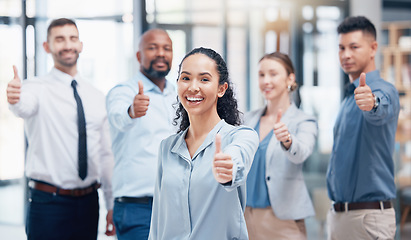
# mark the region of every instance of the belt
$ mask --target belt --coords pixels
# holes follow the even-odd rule
[[[102,184],[97,183],[97,182],[85,188],[71,189],[65,189],[59,188],[50,184],[32,180],[29,182],[29,186],[34,189],[37,190],[49,193],[52,193],[56,195],[60,195],[77,197],[81,197],[92,193],[98,189],[101,185]]]
[[[383,210],[384,209],[388,209],[392,207],[392,205],[390,201],[378,201],[376,202],[364,202],[344,203],[337,203],[333,204],[333,207],[336,212],[341,212],[353,210],[372,209],[379,209]]]
[[[153,199],[152,197],[138,197],[140,198],[132,197],[118,197],[114,199],[116,202],[125,203],[134,203],[147,204],[152,203]]]

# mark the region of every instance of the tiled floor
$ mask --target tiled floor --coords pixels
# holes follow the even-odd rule
[[[0,240],[25,240],[26,238],[23,221],[24,215],[24,184],[21,180],[7,185],[0,186]],[[315,218],[314,217],[306,219],[306,223],[308,238],[310,240],[326,240],[325,228],[321,228],[321,223]],[[105,227],[105,222],[106,210],[102,207],[100,214],[99,231],[98,240],[112,240],[117,239],[114,237],[108,237],[104,235]],[[405,227],[400,239],[402,240],[411,239],[411,222],[408,222]],[[102,197],[100,197],[101,202],[100,206],[105,206]]]

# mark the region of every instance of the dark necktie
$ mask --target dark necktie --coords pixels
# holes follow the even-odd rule
[[[78,128],[79,138],[78,153],[79,163],[78,161],[79,169],[79,177],[83,180],[86,178],[87,174],[87,144],[86,125],[84,111],[81,99],[78,94],[76,86],[77,86],[77,84],[76,80],[73,80],[71,84],[72,88],[73,86],[74,97],[76,101],[77,105],[78,121]]]
[[[352,83],[347,83],[345,87],[344,98],[351,96],[354,92],[356,88],[354,84]]]

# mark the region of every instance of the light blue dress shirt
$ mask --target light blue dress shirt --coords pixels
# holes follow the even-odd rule
[[[266,168],[266,154],[269,143],[274,133],[270,131],[259,144],[257,151],[254,158],[253,163],[247,178],[247,206],[254,208],[265,208],[270,206],[269,196],[266,182],[265,178]],[[260,122],[260,120],[254,128],[259,135]]]
[[[400,107],[398,93],[393,85],[381,79],[379,71],[374,71],[366,74],[366,83],[380,100],[380,104],[376,110],[366,111],[360,110],[355,101],[353,94],[344,99],[334,127],[334,143],[327,175],[327,181],[328,191],[330,199],[336,202],[356,202],[379,201],[393,199],[396,195],[395,191],[393,153],[395,141],[395,135]],[[359,78],[354,81],[355,88],[359,85]]]
[[[159,152],[159,160],[152,215],[150,234],[149,239],[156,240],[176,240],[193,239],[198,240],[221,239],[248,239],[248,235],[244,217],[246,191],[245,186],[246,178],[259,143],[258,136],[254,130],[245,126],[235,127],[221,120],[210,132],[202,144],[191,159],[185,140],[187,130],[183,131],[164,140],[161,144]],[[215,152],[215,137],[218,132],[222,138],[222,151],[231,156],[234,163],[233,170],[233,181],[227,185],[222,185],[215,180],[212,171],[212,163]]]
[[[139,72],[134,78],[116,86],[109,92],[106,100],[106,104],[112,141],[112,147],[115,159],[115,165],[112,179],[113,193],[114,197],[123,197],[121,196],[136,197],[153,196],[156,171],[157,167],[158,149],[162,140],[176,132],[176,127],[172,125],[173,120],[175,116],[175,111],[172,104],[176,102],[176,94],[174,88],[170,82],[167,81],[163,93],[154,83]],[[132,103],[135,96],[139,92],[138,82],[140,79],[143,83],[144,87],[144,94],[149,96],[150,99],[148,109],[145,116],[139,118],[133,119],[128,115],[128,109]]]

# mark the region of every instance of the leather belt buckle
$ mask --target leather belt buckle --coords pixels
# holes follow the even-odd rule
[[[341,203],[337,203],[333,204],[333,207],[336,212],[341,212],[345,211],[345,204]]]
[[[351,210],[357,210],[374,209],[378,209],[382,210],[392,208],[392,206],[391,201],[377,201],[375,202],[352,202],[354,203],[341,202],[333,204],[333,209],[334,207],[335,212],[347,212]]]

